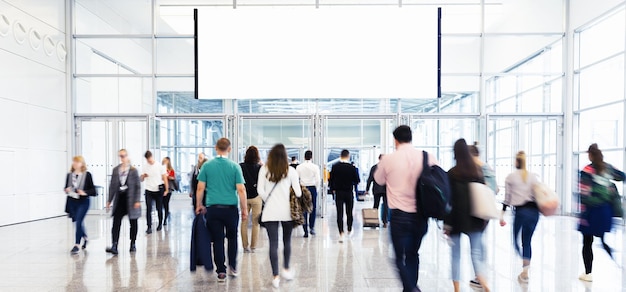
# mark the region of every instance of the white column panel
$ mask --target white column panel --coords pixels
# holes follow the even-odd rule
[[[65,32],[65,0],[3,0],[34,17],[54,28],[62,32]]]

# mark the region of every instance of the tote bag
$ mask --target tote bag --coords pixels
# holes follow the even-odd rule
[[[496,206],[495,195],[493,191],[487,185],[480,183],[473,182],[469,184],[469,188],[471,203],[471,216],[485,220],[487,220],[499,218],[499,211]]]
[[[550,189],[546,184],[542,183],[536,183],[533,187],[533,193],[536,202],[539,208],[540,213],[546,216],[551,216],[555,214],[557,210],[559,205],[559,201],[557,196],[555,192]]]

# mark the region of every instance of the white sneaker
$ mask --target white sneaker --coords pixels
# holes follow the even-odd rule
[[[344,236],[345,235],[341,234],[340,233],[338,241],[341,243],[345,242],[344,241]]]
[[[281,276],[285,279],[289,281],[294,279],[294,272],[291,270],[283,270],[281,274]]]
[[[280,286],[280,277],[274,277],[272,281],[272,285],[273,287],[278,289]]]
[[[230,276],[234,277],[238,277],[239,275],[237,271],[231,267],[229,267],[228,271]]]
[[[593,281],[592,274],[590,273],[588,274],[583,274],[579,276],[579,280],[587,282],[591,282]]]

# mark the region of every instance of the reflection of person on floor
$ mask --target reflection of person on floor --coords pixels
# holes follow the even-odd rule
[[[72,276],[72,280],[67,284],[66,291],[88,291],[89,289],[85,286],[84,279],[84,273],[85,269],[84,268],[89,254],[85,250],[83,258],[74,257],[74,271]]]
[[[359,183],[360,181],[356,168],[349,163],[350,153],[348,150],[342,150],[341,154],[340,161],[333,166],[331,171],[329,180],[331,190],[335,196],[335,200],[337,212],[337,221],[339,232],[339,242],[343,242],[344,232],[343,216],[345,207],[347,219],[347,227],[348,233],[352,233],[354,199],[353,192],[354,185]]]
[[[222,138],[217,141],[215,149],[218,156],[204,164],[198,176],[198,185],[196,193],[197,205],[195,214],[205,214],[207,225],[214,243],[213,247],[214,261],[217,268],[218,282],[226,282],[226,265],[224,243],[225,236],[228,240],[228,256],[229,274],[234,277],[238,276],[237,263],[239,212],[238,204],[241,210],[241,221],[246,222],[248,215],[246,191],[241,167],[236,163],[228,158],[231,148],[231,142],[226,138]],[[205,195],[205,202],[201,201]]]
[[[374,197],[374,203],[373,208],[378,209],[380,204],[381,198],[383,202],[383,208],[381,216],[382,217],[383,227],[386,228],[388,221],[388,206],[386,192],[386,186],[377,184],[374,178],[374,174],[377,169],[378,165],[377,163],[371,168],[367,182],[366,189],[366,196],[369,192],[370,188],[373,184],[372,192]],[[383,154],[379,154],[379,162],[382,158]]]
[[[122,148],[119,152],[121,164],[115,167],[112,172],[107,203],[107,211],[113,206],[112,214],[113,218],[112,237],[112,246],[106,249],[107,253],[118,254],[118,243],[120,232],[122,218],[127,215],[130,222],[130,241],[131,239],[130,251],[135,253],[136,249],[135,243],[137,236],[138,228],[137,221],[141,216],[141,206],[140,202],[141,192],[141,185],[139,175],[137,169],[131,166],[130,159],[126,150]]]

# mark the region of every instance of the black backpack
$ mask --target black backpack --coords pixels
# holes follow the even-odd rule
[[[440,167],[436,165],[429,166],[428,159],[428,153],[423,150],[423,169],[417,183],[416,192],[416,200],[418,213],[425,218],[434,218],[442,221],[446,215],[450,212],[451,208],[450,204],[451,192],[447,173]]]

